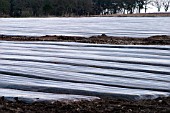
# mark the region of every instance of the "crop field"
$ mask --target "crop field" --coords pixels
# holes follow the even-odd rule
[[[52,99],[56,99],[60,93],[60,98],[84,98],[107,97],[133,99],[152,99],[161,96],[170,96],[170,46],[152,46],[120,45],[98,44],[87,44],[71,42],[32,42],[0,41],[0,96],[13,97],[29,98]]]

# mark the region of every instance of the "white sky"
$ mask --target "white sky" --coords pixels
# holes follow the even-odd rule
[[[147,6],[149,7],[147,11],[147,13],[151,13],[158,12],[158,9],[151,5]],[[160,12],[165,12],[164,8],[162,7]],[[170,7],[168,11],[169,13],[170,11]],[[144,14],[144,9],[142,11]]]

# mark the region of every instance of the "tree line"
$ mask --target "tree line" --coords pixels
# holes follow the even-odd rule
[[[97,15],[104,14],[129,13],[133,13],[137,10],[139,14],[141,11],[141,9],[145,9],[145,12],[147,12],[148,6],[148,4],[151,4],[158,8],[158,12],[163,5],[165,7],[165,11],[168,11],[168,9],[170,5],[170,0],[152,0],[154,1],[148,0],[0,0],[0,16],[23,17],[36,16],[34,17],[43,16],[76,16]]]

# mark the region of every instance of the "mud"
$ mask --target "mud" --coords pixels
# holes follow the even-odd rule
[[[138,101],[114,99],[110,99],[108,98],[91,101],[86,101],[66,102],[54,101],[48,102],[37,102],[30,104],[18,101],[14,102],[7,101],[2,98],[0,100],[0,112],[3,113],[169,113],[170,111],[170,97],[166,97],[168,98],[158,98],[154,100],[142,100]]]
[[[104,34],[103,34],[99,36],[92,36],[87,38],[87,37],[69,36],[44,36],[38,37],[20,36],[12,36],[0,35],[0,40],[13,41],[54,41],[71,42],[75,42],[88,43],[105,44],[125,45],[170,45],[170,36],[165,35],[161,35],[148,37],[141,38],[129,37],[120,37],[108,36]]]

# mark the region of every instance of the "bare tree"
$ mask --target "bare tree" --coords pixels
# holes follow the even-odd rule
[[[152,5],[156,7],[158,10],[159,13],[161,9],[163,5],[162,6],[163,0],[153,0],[152,3]]]
[[[146,13],[148,8],[148,4],[149,4],[153,1],[149,0],[144,0],[144,5],[145,13]]]
[[[165,10],[165,12],[167,12],[170,6],[170,0],[163,0],[162,4]]]

